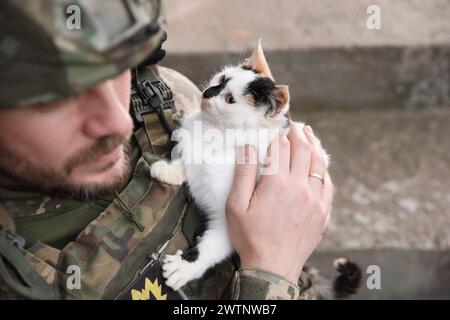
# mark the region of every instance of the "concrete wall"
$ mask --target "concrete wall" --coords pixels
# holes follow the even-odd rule
[[[450,0],[410,1],[406,0],[394,1],[345,0],[335,1],[257,0],[243,1],[197,0],[191,1],[169,0],[167,5],[169,39],[166,45],[169,54],[165,63],[182,71],[198,84],[208,79],[221,65],[235,63],[248,54],[259,38],[263,37],[263,44],[276,79],[290,85],[292,102],[299,108],[335,107],[356,108],[386,105],[402,107],[444,106],[450,104]],[[367,7],[373,3],[380,7],[381,30],[369,30],[366,25]]]

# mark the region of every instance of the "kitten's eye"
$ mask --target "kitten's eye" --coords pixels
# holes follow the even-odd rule
[[[228,104],[232,104],[236,103],[236,102],[233,96],[231,95],[230,95],[226,97],[226,101]]]

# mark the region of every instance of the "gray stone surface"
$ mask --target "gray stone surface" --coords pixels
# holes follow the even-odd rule
[[[450,109],[431,109],[419,111],[409,111],[392,109],[380,110],[368,110],[304,112],[300,109],[293,107],[292,111],[295,119],[300,119],[312,125],[327,151],[331,154],[332,162],[330,171],[336,188],[332,223],[321,245],[320,250],[397,248],[412,249],[450,249]]]
[[[173,53],[192,53],[233,52],[240,53],[253,45],[262,36],[265,47],[269,50],[290,50],[302,48],[321,48],[383,46],[424,46],[450,43],[450,0],[338,0],[244,0],[207,0],[167,0],[167,8],[169,39],[166,47]],[[381,30],[369,30],[366,25],[367,16],[366,9],[371,4],[379,5],[381,12]]]

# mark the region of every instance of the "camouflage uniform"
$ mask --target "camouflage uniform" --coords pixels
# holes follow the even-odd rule
[[[82,299],[113,299],[128,293],[133,298],[164,298],[166,287],[161,288],[161,280],[145,278],[145,285],[150,290],[135,285],[145,271],[156,265],[164,254],[172,254],[181,249],[185,251],[193,246],[201,226],[199,211],[191,199],[185,186],[172,186],[153,180],[148,174],[151,164],[167,155],[168,137],[163,135],[156,117],[150,113],[146,119],[143,134],[132,139],[131,161],[133,168],[126,186],[120,192],[99,198],[91,202],[83,202],[53,198],[47,195],[34,192],[8,190],[0,186],[0,267],[4,267],[2,259],[7,260],[15,267],[14,261],[20,261],[24,274],[18,274],[24,278],[33,279],[38,275],[41,282],[39,291],[32,291],[18,285],[15,292],[7,283],[5,276],[11,277],[0,268],[0,299],[19,298],[29,295],[35,298]],[[26,82],[33,76],[20,63],[8,65],[0,78],[0,83],[8,86],[8,94],[0,94],[0,106],[22,107],[34,103],[43,103],[81,92],[106,79],[138,63],[155,47],[155,42],[136,43],[125,52],[123,48],[112,49],[104,53],[71,47],[64,39],[56,37],[55,41],[61,54],[58,58],[68,66],[46,82],[63,78],[63,87],[53,91],[44,86],[35,92],[25,92],[7,79],[17,77]],[[239,258],[235,255],[207,271],[201,279],[192,281],[182,288],[183,297],[193,299],[300,299],[313,297],[313,289],[303,274],[298,284],[293,284],[277,275],[257,269],[239,270]],[[167,113],[170,123],[179,121],[200,105],[200,92],[193,83],[175,71],[160,67],[159,74],[173,91],[176,108],[176,114]],[[25,6],[26,0],[16,2],[38,17],[46,17],[46,1],[33,1],[33,6]],[[67,285],[71,274],[67,272],[71,266],[77,266],[81,272],[80,287],[71,288]],[[46,19],[38,19],[25,25],[31,35],[33,27],[48,31],[53,27]],[[7,247],[8,242],[15,237],[15,232],[27,240],[26,246]],[[20,59],[42,65],[53,62],[46,60],[36,61],[34,56],[20,55]],[[0,32],[11,29],[11,23],[6,17],[0,17]],[[0,61],[12,60],[11,49],[0,53]],[[37,42],[31,41],[28,49],[36,49]],[[6,9],[14,11],[17,7],[9,5]],[[92,74],[92,69],[99,71]]]

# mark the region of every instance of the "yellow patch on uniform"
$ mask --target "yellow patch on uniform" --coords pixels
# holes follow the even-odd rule
[[[167,294],[162,295],[162,286],[158,284],[158,279],[156,278],[153,283],[149,278],[145,278],[145,288],[141,290],[132,289],[131,292],[132,300],[150,300],[152,296],[155,300],[166,300],[167,298]]]

